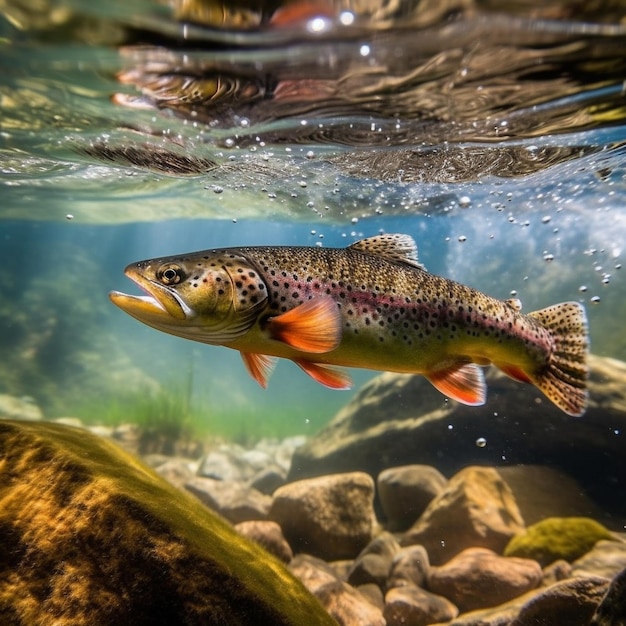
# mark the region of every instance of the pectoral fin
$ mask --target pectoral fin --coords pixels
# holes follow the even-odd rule
[[[350,375],[342,369],[327,365],[301,360],[293,360],[303,371],[320,384],[333,389],[344,390],[350,389],[352,385],[352,381]]]
[[[250,375],[264,388],[266,388],[268,380],[275,366],[277,359],[268,355],[244,352],[240,352],[242,358],[246,368]]]
[[[486,398],[486,386],[483,373],[480,367],[473,363],[464,363],[462,364],[456,364],[450,367],[430,373],[426,375],[427,379],[443,394],[461,403],[472,406],[484,405]]]
[[[272,339],[284,342],[294,349],[309,353],[324,353],[335,349],[341,341],[342,329],[341,314],[336,302],[330,297],[324,296],[313,298],[294,308],[269,320],[266,327]]]

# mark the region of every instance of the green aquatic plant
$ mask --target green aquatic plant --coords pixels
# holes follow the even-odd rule
[[[89,398],[73,410],[86,424],[98,424],[114,427],[124,424],[134,424],[138,426],[143,438],[171,442],[182,440],[191,441],[201,441],[212,438],[232,440],[244,446],[250,446],[263,438],[274,438],[283,439],[290,436],[312,434],[324,425],[326,417],[304,417],[300,407],[289,406],[256,408],[215,405],[210,398],[199,398],[193,395],[187,383],[183,382],[167,388],[163,387],[156,389],[143,388],[130,393],[123,393],[105,402],[97,398]]]

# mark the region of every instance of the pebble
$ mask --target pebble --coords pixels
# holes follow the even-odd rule
[[[596,609],[590,623],[590,626],[626,626],[626,568],[615,576],[611,582],[605,595]]]
[[[406,532],[401,541],[401,545],[421,544],[427,549],[431,564],[441,564],[468,547],[482,547],[501,553],[511,538],[524,530],[525,526],[511,490],[495,469],[487,467],[470,466],[455,474],[444,489],[428,506],[418,521]]]
[[[503,557],[486,548],[468,548],[440,567],[432,567],[428,580],[428,589],[451,600],[462,611],[470,611],[476,609],[490,607],[506,602],[536,587],[542,581],[542,571],[538,562],[528,559]]]
[[[196,476],[184,484],[184,488],[195,496],[206,505],[219,513],[233,524],[251,520],[266,520],[271,504],[271,498],[241,483],[234,481],[224,481]]]
[[[374,482],[370,476],[360,471],[301,480],[282,486],[274,493],[269,518],[279,523],[287,540],[296,552],[304,552],[329,560],[355,557],[372,539],[375,522],[373,506]]]
[[[597,542],[591,550],[581,557],[572,563],[571,576],[589,576],[593,575],[608,578],[612,578],[626,568],[626,542],[618,541],[601,540]]]
[[[556,583],[541,592],[522,606],[517,617],[511,622],[510,626],[557,626],[588,626],[593,615],[609,586],[609,580],[601,577],[589,577],[585,578],[574,578]]]
[[[445,598],[420,588],[411,586],[394,588],[388,591],[385,597],[385,605],[383,613],[387,626],[426,626],[433,623],[449,621],[457,616],[459,611],[455,605]]]
[[[429,576],[430,566],[428,554],[424,547],[420,545],[416,545],[403,548],[395,555],[387,581],[387,588],[392,588],[413,585],[419,587],[424,587]]]
[[[312,594],[316,596],[333,618],[343,626],[386,626],[381,610],[377,607],[367,598],[352,587],[338,578],[330,566],[320,559],[308,555],[302,554],[295,556],[289,566],[290,571],[302,581]]]
[[[279,525],[272,521],[252,520],[236,524],[235,528],[239,533],[256,542],[285,563],[289,563],[293,557],[293,553],[289,545],[283,536],[282,531]]]
[[[398,542],[392,534],[384,531],[369,543],[356,558],[348,574],[347,580],[352,585],[357,586],[372,583],[377,585],[382,589],[384,588],[394,556],[400,549]]]
[[[383,514],[388,528],[394,531],[402,531],[407,529],[415,522],[435,496],[439,495],[444,488],[447,482],[446,478],[434,467],[426,465],[407,465],[409,466],[393,467],[382,471],[377,478],[377,488]]]

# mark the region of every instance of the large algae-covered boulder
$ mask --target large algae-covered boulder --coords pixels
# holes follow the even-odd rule
[[[56,424],[0,421],[0,623],[33,626],[53,623],[57,626],[132,624],[272,625],[335,624],[331,617],[279,561],[238,534],[230,525],[201,505],[195,498],[173,488],[147,467],[111,443],[79,429]]]
[[[581,418],[572,418],[554,406],[534,387],[511,380],[493,368],[487,371],[488,393],[487,403],[480,407],[468,407],[446,399],[422,376],[388,373],[378,376],[365,385],[349,404],[342,409],[328,425],[295,452],[292,462],[289,481],[330,473],[364,471],[374,477],[389,467],[416,464],[430,465],[449,477],[468,465],[544,465],[573,477],[592,498],[617,517],[626,515],[626,502],[614,495],[626,488],[626,457],[623,453],[626,428],[626,362],[591,355],[589,360],[591,371],[589,383],[590,400],[587,412]]]

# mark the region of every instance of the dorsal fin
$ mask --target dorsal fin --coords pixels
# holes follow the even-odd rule
[[[407,264],[425,270],[424,266],[418,261],[417,247],[412,237],[405,234],[384,234],[363,239],[352,243],[348,248],[384,258],[391,261]]]

